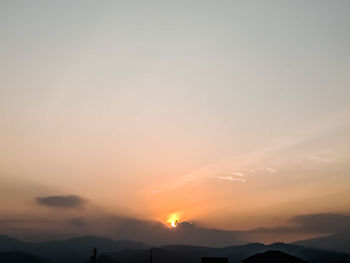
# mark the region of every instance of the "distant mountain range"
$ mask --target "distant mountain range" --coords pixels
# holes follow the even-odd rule
[[[274,263],[282,263],[280,262],[287,263],[307,263],[307,262],[294,256],[285,253],[278,250],[268,250],[268,251],[261,253],[256,254],[245,259],[241,262],[248,263],[259,263],[263,262]]]
[[[3,235],[0,238],[0,252],[19,251],[42,257],[49,259],[53,262],[62,263],[71,263],[86,262],[92,252],[93,248],[98,248],[100,253],[111,251],[118,252],[127,249],[145,249],[150,247],[141,243],[130,241],[114,241],[114,240],[88,236],[69,239],[62,241],[52,241],[37,243],[25,242]],[[4,262],[0,257],[0,263]]]
[[[153,261],[155,263],[167,262],[168,263],[200,263],[202,257],[229,257],[229,263],[238,263],[242,260],[256,254],[265,252],[271,250],[277,250],[294,256],[311,263],[335,263],[346,262],[350,260],[350,254],[349,254],[320,250],[282,243],[277,243],[269,245],[266,245],[258,243],[253,243],[245,245],[227,247],[221,248],[200,247],[192,246],[166,246],[152,249]],[[140,249],[142,250],[125,250],[117,252],[107,253],[105,255],[116,262],[123,263],[145,263],[149,262],[150,254],[150,250]]]
[[[309,239],[301,241],[295,242],[293,244],[299,245],[307,247],[312,247],[320,249],[332,250],[337,251],[348,253],[350,253],[350,231],[348,232],[347,232],[336,234],[331,235],[323,237]]]
[[[84,237],[74,238],[62,241],[53,241],[37,243],[24,242],[4,235],[0,237],[0,263],[6,263],[19,262],[34,263],[86,263],[92,252],[93,248],[97,247],[99,254],[98,263],[149,263],[151,247],[145,244],[131,241],[118,241],[90,236]],[[308,248],[293,244],[276,243],[270,245],[266,245],[258,243],[250,243],[250,244],[217,248],[201,246],[177,245],[172,245],[156,247],[152,248],[153,262],[182,263],[200,263],[202,257],[228,257],[230,263],[238,263],[243,259],[258,253],[262,253],[269,250],[278,250],[289,254],[312,263],[337,263],[350,261],[350,254],[329,251],[312,248]]]

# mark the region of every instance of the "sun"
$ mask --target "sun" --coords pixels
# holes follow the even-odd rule
[[[167,221],[166,221],[169,227],[174,228],[177,226],[179,219],[179,217],[177,213],[174,213],[169,216]]]

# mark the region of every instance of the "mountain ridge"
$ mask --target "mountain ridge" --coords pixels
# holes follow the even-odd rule
[[[298,244],[290,244],[279,242],[265,245],[261,243],[251,243],[221,247],[215,247],[196,245],[173,244],[154,247],[146,244],[128,240],[126,241],[121,240],[117,241],[112,239],[93,236],[84,236],[76,237],[60,241],[56,240],[38,243],[25,242],[15,238],[5,235],[0,235],[0,253],[6,253],[12,251],[20,251],[35,256],[48,259],[54,263],[85,263],[94,248],[96,247],[102,262],[137,263],[148,262],[151,248],[153,252],[154,262],[161,261],[171,263],[199,263],[201,258],[206,256],[217,257],[228,257],[231,263],[238,263],[243,259],[258,253],[262,253],[268,250],[278,250],[292,255],[312,263],[337,263],[343,261],[350,260],[350,254],[305,247]]]
[[[294,244],[301,245],[307,247],[311,247],[320,249],[324,249],[342,252],[345,253],[350,253],[350,231],[345,231],[347,232],[333,234],[325,236],[308,239],[298,241],[291,243]]]

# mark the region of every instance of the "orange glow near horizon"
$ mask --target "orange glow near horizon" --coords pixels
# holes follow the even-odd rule
[[[176,227],[179,221],[179,215],[176,213],[174,213],[169,216],[167,221],[166,221],[169,227],[174,228]]]

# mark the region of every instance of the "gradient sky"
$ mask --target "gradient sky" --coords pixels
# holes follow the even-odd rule
[[[225,229],[247,229],[280,225],[294,215],[320,213],[345,213],[350,211],[350,15],[350,1],[269,1],[12,1],[0,2],[0,213],[3,218],[54,218],[57,214],[35,202],[35,197],[74,194],[87,199],[93,208],[105,213],[165,222],[169,214],[177,212],[182,220],[192,220],[203,226]],[[87,211],[64,212],[69,216]]]

